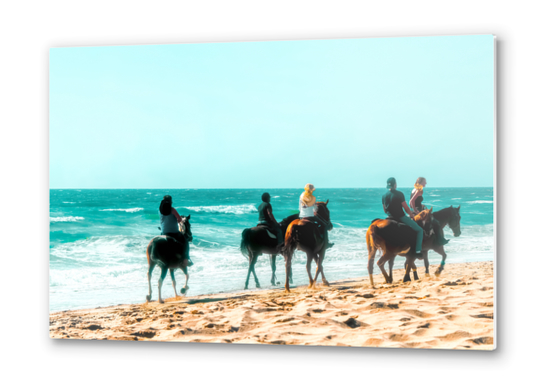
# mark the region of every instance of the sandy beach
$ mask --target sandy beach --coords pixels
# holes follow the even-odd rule
[[[431,277],[424,276],[424,269],[419,267],[420,281],[402,283],[403,269],[394,270],[394,284],[385,284],[381,274],[374,275],[376,287],[372,289],[367,277],[333,282],[329,288],[318,284],[317,289],[308,290],[306,286],[295,287],[288,295],[283,289],[263,290],[189,297],[169,298],[164,305],[156,302],[50,313],[50,337],[56,339],[83,339],[270,344],[449,349],[494,350],[494,283],[493,262],[474,262],[459,264],[448,264],[439,279],[433,275],[437,265],[431,266]],[[164,284],[171,284],[168,278]]]

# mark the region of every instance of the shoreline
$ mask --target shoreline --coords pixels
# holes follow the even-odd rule
[[[394,269],[394,284],[383,284],[382,274],[374,275],[375,288],[370,287],[368,276],[331,282],[329,288],[318,284],[316,289],[308,290],[306,286],[298,286],[286,294],[282,285],[274,289],[228,292],[188,297],[168,298],[163,305],[155,301],[149,303],[116,305],[91,309],[68,310],[50,313],[50,337],[54,339],[90,339],[262,344],[275,344],[414,348],[491,350],[495,348],[494,337],[494,261],[447,264],[443,274],[438,278],[433,275],[438,265],[430,265],[430,277],[424,277],[424,269],[418,268],[420,280],[407,283],[402,283],[403,269]]]

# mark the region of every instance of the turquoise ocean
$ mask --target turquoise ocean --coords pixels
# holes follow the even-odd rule
[[[112,305],[144,302],[148,290],[147,277],[146,247],[154,236],[160,235],[158,209],[162,197],[167,194],[173,196],[173,204],[181,215],[190,215],[194,239],[189,252],[195,264],[191,269],[188,296],[242,290],[247,272],[248,262],[239,249],[242,229],[256,225],[258,218],[257,207],[263,192],[270,192],[275,217],[279,220],[296,212],[301,189],[182,189],[92,190],[58,189],[50,191],[50,257],[49,280],[50,286],[49,307],[51,312],[72,309],[103,307]],[[334,228],[330,233],[330,240],[336,244],[326,255],[324,266],[329,281],[367,276],[367,251],[365,243],[365,231],[374,218],[385,218],[380,200],[385,188],[362,189],[318,189],[314,192],[319,202],[329,199],[329,207]],[[445,235],[452,241],[445,247],[448,255],[447,263],[453,263],[494,260],[493,188],[428,188],[424,189],[424,204],[437,210],[447,207],[461,205],[461,237],[454,238],[450,229],[445,228]],[[296,252],[293,264],[294,284],[308,284],[305,268],[305,253]],[[264,255],[259,258],[256,269],[262,288],[270,288],[271,270],[268,256]],[[277,257],[277,277],[283,287],[285,273],[283,257]],[[168,275],[163,288],[164,298],[174,296]],[[153,298],[156,299],[159,268],[153,275]],[[437,253],[429,252],[431,264],[439,263],[441,258]],[[178,270],[176,276],[178,284],[184,284],[184,274]],[[408,199],[411,189],[399,188]],[[397,269],[402,268],[402,258],[395,263]],[[252,277],[249,288],[256,289]]]

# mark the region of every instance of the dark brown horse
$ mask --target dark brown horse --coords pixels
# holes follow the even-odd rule
[[[434,211],[433,216],[440,223],[440,227],[443,228],[448,225],[452,231],[455,237],[459,237],[461,235],[460,222],[461,217],[460,214],[460,205],[456,208],[452,206],[435,212]],[[443,256],[439,268],[434,272],[437,277],[442,273],[447,256],[443,246],[438,244],[436,234],[432,234],[422,247],[422,251],[426,276],[429,276],[429,268],[428,251],[432,250]]]
[[[178,243],[174,238],[165,235],[154,237],[150,242],[146,251],[148,263],[148,275],[149,294],[145,297],[148,303],[151,299],[152,294],[151,283],[151,278],[154,267],[157,265],[161,268],[161,274],[158,283],[158,299],[160,303],[164,303],[161,296],[161,290],[164,278],[169,270],[176,299],[178,297],[176,289],[176,283],[174,274],[174,270],[179,267],[186,276],[185,286],[181,289],[181,294],[185,294],[189,287],[187,284],[189,278],[188,269],[188,252],[189,242],[192,241],[192,234],[190,228],[189,217],[181,216],[182,220],[179,224],[179,229],[185,240],[185,244]]]
[[[254,267],[259,256],[263,254],[267,254],[271,255],[270,259],[272,272],[271,284],[274,286],[276,284],[280,284],[276,279],[276,256],[281,252],[277,249],[278,243],[278,239],[269,236],[269,230],[264,226],[259,225],[255,227],[245,229],[242,233],[242,238],[240,246],[242,253],[248,258],[249,264],[248,272],[244,289],[248,289],[248,286],[251,273],[253,274],[257,288],[260,288],[260,284],[255,272]],[[295,214],[283,219],[279,224],[282,230],[283,238],[284,241],[284,234],[290,223],[299,218],[299,214]],[[292,279],[291,273],[289,278]]]
[[[411,228],[392,220],[382,219],[377,219],[372,222],[367,231],[366,238],[368,253],[368,271],[371,284],[374,288],[373,272],[375,256],[378,249],[382,250],[382,255],[377,263],[387,283],[393,283],[393,261],[397,255],[405,256],[407,269],[403,281],[410,281],[409,273],[411,268],[414,270],[414,276],[417,281],[418,278],[416,268],[414,263],[415,257],[410,255],[409,253],[415,242],[416,232]],[[415,222],[422,227],[431,219],[432,210],[425,209],[414,218]],[[422,244],[422,248],[427,248],[427,244],[429,237],[424,234],[424,238]],[[386,262],[389,262],[390,274],[386,273],[384,266]]]
[[[294,251],[297,249],[306,252],[307,256],[307,262],[306,267],[309,278],[309,288],[314,288],[319,274],[322,273],[322,281],[325,286],[329,286],[324,274],[323,266],[323,262],[328,244],[326,231],[332,230],[333,226],[330,220],[330,213],[327,207],[328,202],[317,202],[314,217],[295,220],[289,225],[285,235],[285,244],[283,248],[283,254],[285,258],[286,266],[286,279],[285,288],[286,292],[290,292],[289,277],[291,274],[291,263]],[[314,280],[311,274],[311,264],[313,260],[317,263],[317,267]]]

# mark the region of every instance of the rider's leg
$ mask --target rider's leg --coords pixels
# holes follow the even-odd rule
[[[440,245],[445,245],[450,241],[444,238],[443,228],[441,226],[439,221],[433,218],[431,222],[437,238],[437,244]]]
[[[423,237],[423,228],[419,226],[416,222],[409,217],[405,215],[399,220],[403,223],[407,225],[416,231],[416,253],[421,253]]]

